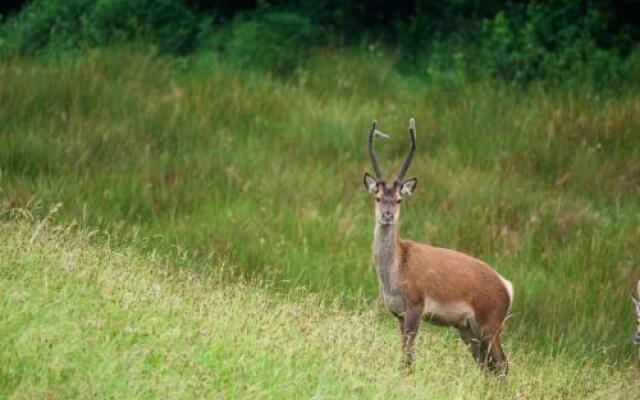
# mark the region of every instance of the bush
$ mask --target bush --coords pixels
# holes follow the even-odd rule
[[[81,33],[84,20],[92,5],[92,0],[72,0],[61,2],[53,0],[35,0],[25,7],[20,14],[6,22],[2,27],[3,46],[24,54],[30,54],[42,51],[47,47],[66,48],[80,47],[83,41]]]
[[[565,1],[551,4],[533,2],[523,7],[511,7],[497,13],[493,19],[484,21],[481,32],[483,57],[482,63],[491,75],[511,81],[526,82],[541,78],[554,82],[565,79],[571,75],[577,77],[585,72],[594,78],[610,81],[619,80],[621,73],[619,51],[628,49],[631,42],[626,43],[622,35],[618,35],[620,42],[615,46],[607,46],[599,42],[600,38],[611,36],[607,31],[609,25],[603,13],[595,8],[583,5],[574,1]]]
[[[292,72],[306,56],[310,47],[315,41],[317,36],[309,19],[292,13],[284,12],[267,12],[259,16],[239,21],[232,27],[229,42],[225,50],[230,57],[244,67],[255,67],[263,69],[279,74],[286,74]]]
[[[323,34],[323,44],[357,46],[362,43],[378,43],[391,49],[389,53],[398,56],[400,70],[416,73],[420,71],[419,64],[426,62],[429,73],[455,80],[462,76],[488,76],[523,84],[535,81],[558,81],[590,79],[599,86],[616,85],[629,81],[634,72],[626,61],[634,46],[640,43],[640,29],[632,18],[633,7],[621,1],[587,2],[576,0],[560,0],[552,2],[485,1],[480,8],[477,0],[437,0],[394,3],[380,0],[365,2],[350,1],[288,0],[248,2],[208,2],[193,0],[33,0],[17,15],[0,26],[0,50],[16,51],[24,54],[112,45],[124,42],[142,41],[164,53],[183,54],[198,49],[209,49],[202,39],[211,40],[220,54],[236,61],[241,66],[265,69],[283,75],[294,71]],[[210,34],[214,14],[220,23],[215,34]]]
[[[110,0],[98,2],[92,14],[93,24],[89,25],[93,29],[91,37],[94,42],[101,45],[130,40],[138,36],[156,45],[161,52],[178,53],[185,53],[196,48],[198,36],[205,27],[206,21],[199,18],[179,1],[173,0],[138,0],[134,2],[127,0]]]
[[[197,16],[179,0],[139,0],[134,2],[126,0],[34,0],[20,13],[2,26],[3,47],[24,54],[40,53],[46,50],[64,50],[104,46],[137,40],[141,40],[155,46],[160,52],[177,53],[185,53],[195,48],[199,37],[206,28],[206,19]]]

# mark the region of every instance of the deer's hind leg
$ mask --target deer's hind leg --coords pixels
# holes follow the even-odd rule
[[[499,329],[495,332],[491,332],[491,329],[482,329],[474,320],[470,320],[468,326],[462,328],[458,328],[461,337],[470,347],[471,354],[478,363],[488,372],[501,376],[506,376],[508,369],[507,359],[502,348],[499,336]]]
[[[502,347],[500,338],[498,334],[489,341],[488,345],[489,355],[487,365],[488,367],[494,374],[502,376],[506,376],[508,372],[508,362],[505,354]]]
[[[458,328],[459,333],[461,338],[469,347],[472,356],[477,363],[484,366],[487,356],[486,349],[481,340],[478,339],[470,327],[466,327],[464,328]]]
[[[508,366],[507,359],[502,347],[500,337],[499,338],[501,328],[493,329],[482,329],[476,324],[472,322],[470,325],[471,330],[475,339],[479,345],[479,349],[478,353],[480,357],[476,359],[480,362],[487,371],[499,376],[506,376],[508,371]]]

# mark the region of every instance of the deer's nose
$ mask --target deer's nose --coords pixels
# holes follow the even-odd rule
[[[393,213],[389,211],[383,211],[381,215],[382,219],[386,221],[390,221],[393,220]]]

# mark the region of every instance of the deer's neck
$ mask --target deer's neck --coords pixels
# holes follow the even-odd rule
[[[384,292],[390,294],[396,291],[397,287],[397,275],[399,256],[399,230],[397,224],[389,225],[382,225],[377,222],[374,233],[374,258],[380,283]]]

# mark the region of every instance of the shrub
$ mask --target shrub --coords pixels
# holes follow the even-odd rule
[[[127,0],[104,0],[98,2],[91,15],[94,22],[88,26],[92,29],[90,37],[93,42],[102,45],[129,40],[139,37],[156,45],[161,52],[178,53],[184,53],[194,49],[197,44],[197,36],[204,27],[204,22],[178,0],[138,0],[134,2]]]
[[[2,27],[3,46],[24,54],[30,54],[39,52],[49,47],[64,48],[80,47],[83,41],[81,33],[85,18],[92,6],[93,0],[71,0],[60,2],[53,0],[35,0],[24,8],[20,14],[6,22]]]
[[[581,75],[584,70],[592,77],[602,78],[608,81],[619,79],[621,61],[618,54],[618,49],[630,47],[622,42],[614,47],[608,47],[598,42],[599,38],[611,36],[607,33],[608,24],[604,14],[593,7],[585,7],[576,1],[565,1],[552,4],[533,2],[523,7],[511,7],[497,13],[493,19],[483,21],[482,34],[483,64],[490,74],[510,81],[527,82],[540,78],[553,82],[565,79],[570,75]]]
[[[162,52],[175,53],[183,53],[195,48],[200,34],[206,27],[205,19],[197,16],[179,0],[139,0],[134,2],[126,0],[34,0],[20,13],[2,26],[2,35],[4,39],[4,46],[20,53],[29,54],[37,53],[47,50],[63,50],[110,45],[137,40],[141,40],[151,44]]]
[[[235,25],[231,30],[229,43],[226,48],[226,52],[233,60],[246,67],[255,67],[271,71],[277,74],[286,74],[292,72],[306,56],[309,49],[316,39],[316,34],[309,19],[292,13],[284,12],[266,12],[259,16],[239,21]]]

